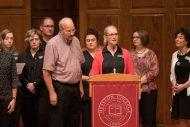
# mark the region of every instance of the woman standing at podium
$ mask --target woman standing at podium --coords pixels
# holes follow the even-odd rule
[[[179,120],[180,127],[190,127],[190,30],[186,28],[181,28],[177,30],[175,34],[175,44],[178,49],[178,51],[175,51],[172,56],[171,72],[170,79],[172,84],[173,96],[172,108],[171,117],[173,119]]]
[[[84,92],[84,96],[82,98],[82,127],[91,127],[91,98],[89,96],[89,84],[88,82],[91,71],[92,63],[95,55],[98,50],[102,50],[99,48],[100,46],[98,42],[99,40],[99,34],[97,30],[93,29],[89,29],[86,34],[84,39],[86,48],[83,52],[85,58],[85,62],[81,65],[83,75],[82,76],[82,80]]]
[[[133,63],[130,54],[127,50],[122,48],[118,45],[119,37],[118,31],[116,27],[112,25],[108,25],[110,26],[105,27],[104,32],[104,42],[105,46],[102,51],[99,52],[95,55],[92,67],[92,75],[104,74],[111,73],[118,73],[133,74],[134,72]]]
[[[158,62],[156,54],[150,49],[146,47],[148,45],[149,41],[149,37],[148,33],[144,30],[140,30],[133,33],[133,42],[134,48],[130,51],[134,63],[135,69],[135,74],[139,75],[141,79],[141,87],[142,89],[141,98],[139,102],[140,117],[141,117],[143,127],[156,127],[156,116],[157,96],[157,87],[156,80],[155,80],[158,74],[159,70]]]

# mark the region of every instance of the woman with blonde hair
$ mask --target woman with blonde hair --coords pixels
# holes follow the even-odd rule
[[[112,25],[108,25],[110,26],[106,26],[104,30],[104,44],[105,46],[102,51],[98,52],[94,57],[94,60],[92,66],[92,75],[106,74],[109,73],[119,73],[130,74],[134,74],[134,71],[132,59],[128,50],[120,47],[119,44],[119,36],[118,31],[116,27]]]
[[[19,60],[17,60],[21,63],[25,63],[25,66],[20,76],[20,80],[22,84],[23,97],[23,101],[22,110],[21,112],[23,121],[25,127],[37,127],[37,126],[41,127],[46,126],[47,122],[43,119],[47,118],[47,114],[43,114],[47,112],[46,108],[48,107],[48,96],[46,96],[46,87],[43,78],[42,69],[43,63],[44,51],[40,46],[40,44],[42,40],[42,36],[40,31],[36,29],[31,29],[26,32],[25,37],[25,42],[27,46],[24,52],[19,56]]]

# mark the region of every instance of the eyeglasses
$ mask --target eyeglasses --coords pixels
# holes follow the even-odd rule
[[[106,36],[113,37],[114,36],[118,36],[118,33],[109,33],[111,34],[106,34]]]
[[[54,25],[43,25],[43,27],[50,28],[54,28]]]
[[[75,33],[76,31],[76,29],[71,29],[73,30],[65,30],[65,32],[70,33]]]
[[[133,38],[139,39],[141,37],[139,36],[134,36],[131,38],[135,39]]]

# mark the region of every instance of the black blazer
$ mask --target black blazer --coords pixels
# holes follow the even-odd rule
[[[25,66],[20,76],[19,77],[22,84],[23,92],[24,92],[24,96],[27,95],[31,95],[31,93],[26,89],[26,85],[29,83],[34,83],[36,94],[40,94],[39,93],[43,86],[44,87],[45,87],[45,83],[43,77],[43,72],[42,72],[44,57],[44,50],[40,48],[39,49],[36,53],[34,57],[32,57],[29,46],[23,53],[19,55],[18,62],[19,63],[25,63]]]

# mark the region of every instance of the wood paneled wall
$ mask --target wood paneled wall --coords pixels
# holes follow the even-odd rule
[[[52,17],[54,19],[55,23],[55,34],[57,34],[58,30],[58,23],[61,18],[66,17],[71,17],[75,23],[76,25],[77,30],[78,28],[78,0],[44,0],[32,0],[31,3],[31,12],[32,28],[39,28],[40,22],[42,18],[47,17]],[[78,34],[78,30],[76,34],[77,36]]]
[[[11,0],[0,0],[0,28],[1,32],[3,29],[9,29],[14,32],[13,33],[15,38],[15,44],[19,52],[23,50],[24,48],[24,36],[25,32],[30,28],[31,21],[30,23],[30,1],[28,0],[15,0],[17,1]]]
[[[17,1],[11,0],[0,0],[0,31],[7,28],[13,31],[15,39],[15,44],[17,48],[18,52],[22,52],[24,50],[25,46],[24,39],[24,35],[26,31],[32,28],[39,28],[39,26],[40,22],[43,17],[48,16],[52,17],[55,21],[55,35],[58,31],[58,21],[63,17],[68,16],[66,17],[71,17],[74,21],[76,25],[77,30],[78,28],[78,0],[31,0],[33,1],[27,0],[15,0]],[[78,34],[78,30],[76,34],[77,36]]]
[[[18,51],[22,51],[24,48],[24,35],[26,31],[32,27],[37,28],[39,27],[40,19],[45,16],[49,16],[54,18],[57,26],[58,20],[65,16],[68,16],[74,19],[79,37],[83,46],[83,40],[85,33],[88,28],[95,28],[99,30],[102,35],[105,26],[112,24],[117,26],[119,30],[120,38],[120,45],[125,48],[130,49],[132,46],[132,33],[136,30],[140,29],[144,29],[149,32],[151,41],[148,47],[154,50],[158,57],[160,65],[160,72],[157,81],[159,89],[158,95],[157,122],[159,127],[174,127],[175,121],[170,120],[171,92],[171,85],[169,80],[170,68],[171,54],[176,50],[174,40],[174,33],[177,28],[182,27],[186,27],[190,28],[190,1],[186,0],[117,0],[47,0],[32,0],[30,4],[30,0],[0,0],[0,30],[8,28],[14,32],[15,38],[15,43]],[[56,32],[58,31],[56,26]]]
[[[157,118],[157,122],[159,127],[174,127],[176,121],[170,120],[171,94],[171,85],[169,80],[170,70],[171,54],[176,50],[174,40],[174,34],[177,28],[182,27],[186,27],[190,28],[190,1],[184,0],[123,0],[79,0],[79,20],[80,40],[83,41],[85,33],[88,28],[96,28],[102,33],[105,26],[112,24],[117,26],[119,30],[120,38],[120,45],[125,48],[129,49],[132,48],[132,33],[136,30],[143,29],[148,31],[150,35],[150,43],[148,47],[154,50],[158,57],[160,70],[159,75],[157,79],[158,87],[158,97]]]

